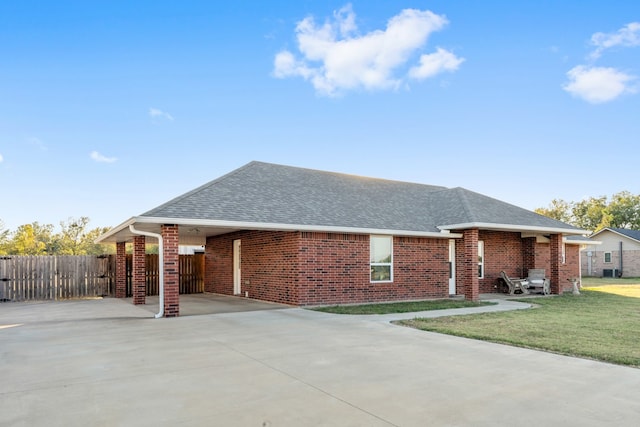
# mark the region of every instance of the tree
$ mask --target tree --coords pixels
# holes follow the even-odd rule
[[[115,254],[115,246],[110,244],[99,244],[95,243],[96,239],[110,230],[110,227],[98,227],[87,232],[84,237],[83,242],[83,250],[86,255],[92,255]]]
[[[570,202],[554,199],[548,208],[537,208],[534,212],[566,222],[580,228],[594,232],[606,227],[636,229],[640,231],[640,195],[635,195],[627,191],[623,191],[612,195],[610,202],[606,196],[590,197],[578,202]]]
[[[640,195],[634,195],[627,191],[623,191],[614,195],[607,209],[607,210],[611,217],[608,226],[617,228],[640,229]]]
[[[9,230],[4,228],[4,223],[1,219],[0,222],[0,255],[5,255],[7,254],[8,244]]]
[[[572,219],[571,214],[571,207],[569,203],[561,199],[553,199],[549,207],[550,208],[536,208],[535,211],[537,213],[554,219],[568,223],[571,223]]]
[[[609,226],[611,219],[611,217],[607,209],[608,205],[606,196],[601,196],[596,198],[592,197],[573,204],[572,213],[574,220],[573,225],[586,230],[596,231]]]
[[[43,226],[37,222],[32,222],[34,223],[21,225],[13,234],[8,244],[8,253],[19,255],[45,255],[55,252],[52,236],[53,226],[49,224]]]
[[[65,255],[76,255],[83,254],[83,244],[85,239],[87,226],[89,222],[89,217],[80,217],[78,220],[70,217],[66,222],[62,221],[60,222],[61,232],[57,237],[58,243],[56,252]]]

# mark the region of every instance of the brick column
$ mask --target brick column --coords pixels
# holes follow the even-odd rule
[[[164,317],[175,317],[179,316],[179,278],[178,225],[161,225],[161,233],[163,240],[164,265],[160,267],[164,269]]]
[[[463,247],[462,277],[463,283],[464,295],[467,300],[477,301],[479,297],[478,258],[478,229],[463,230],[463,237],[462,241]]]
[[[126,283],[127,279],[126,264],[126,242],[116,242],[116,266],[115,289],[115,298],[126,298]]]
[[[216,254],[213,248],[213,245],[215,237],[209,237],[206,239],[205,252],[205,261],[204,284],[204,292],[215,292],[215,286],[214,282],[216,278],[216,271],[214,268]]]
[[[563,287],[561,270],[562,260],[562,234],[552,234],[550,237],[550,270],[551,293],[554,294],[560,294]]]
[[[134,236],[133,263],[133,281],[132,285],[133,291],[133,304],[137,305],[140,304],[145,304],[146,286],[146,276],[145,253],[145,236],[139,235]]]
[[[523,268],[524,270],[521,277],[527,277],[528,270],[536,268],[536,237],[528,237],[522,239],[523,251]]]

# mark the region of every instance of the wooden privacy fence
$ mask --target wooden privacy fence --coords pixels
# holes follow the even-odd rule
[[[204,254],[198,253],[193,255],[179,255],[179,294],[187,294],[200,293],[204,292]],[[146,275],[146,296],[159,295],[159,256],[155,254],[145,254]],[[133,262],[133,255],[127,254],[127,280],[126,295],[129,297],[133,296],[132,286]]]
[[[1,256],[0,261],[0,301],[58,300],[62,299],[95,297],[109,294],[112,278],[111,272],[115,270],[115,258],[107,256]]]
[[[115,255],[94,256],[70,256],[0,256],[0,301],[24,301],[53,300],[107,296],[114,296],[116,263]],[[179,293],[183,294],[204,292],[204,254],[179,255],[180,279]],[[159,255],[146,255],[146,295],[157,295],[159,288]],[[127,255],[127,296],[132,296],[132,255]]]

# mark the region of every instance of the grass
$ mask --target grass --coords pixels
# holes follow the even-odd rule
[[[461,300],[427,300],[425,301],[418,301],[391,303],[382,303],[359,305],[348,305],[320,307],[312,308],[312,310],[337,314],[366,315],[378,314],[401,313],[460,308],[474,307],[494,304],[489,302],[476,302]]]
[[[583,289],[611,293],[624,296],[640,298],[640,278],[583,278],[582,283]]]
[[[525,301],[537,305],[536,309],[483,314],[400,321],[395,323],[423,330],[443,333],[528,348],[538,349],[566,355],[593,359],[617,364],[640,367],[640,299],[607,292],[583,289],[580,295],[566,295],[554,297],[529,298]],[[635,292],[640,292],[640,285],[628,285],[635,288]],[[606,284],[599,287],[606,288]]]

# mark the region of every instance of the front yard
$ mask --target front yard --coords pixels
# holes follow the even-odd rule
[[[537,305],[534,309],[505,312],[400,321],[396,323],[418,329],[454,335],[587,358],[629,366],[640,367],[640,297],[640,280],[631,280],[622,285],[604,283],[591,279],[583,281],[582,295],[567,295],[552,297],[529,298],[525,301]]]

